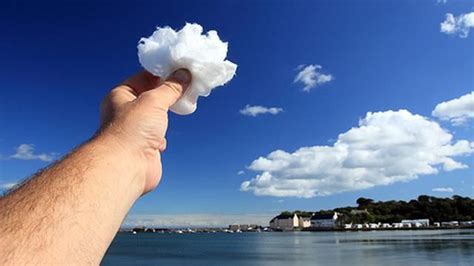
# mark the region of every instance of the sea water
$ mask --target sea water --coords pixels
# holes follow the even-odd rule
[[[128,233],[119,233],[114,240],[103,261],[102,265],[261,265],[384,265],[474,265],[474,230],[469,229],[459,230],[448,230],[379,231],[355,232],[272,232],[250,233],[205,233],[181,234],[139,233],[135,235]]]

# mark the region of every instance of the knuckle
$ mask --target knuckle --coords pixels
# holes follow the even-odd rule
[[[166,88],[176,96],[180,96],[183,90],[183,88],[181,84],[175,81],[166,81],[162,86]]]

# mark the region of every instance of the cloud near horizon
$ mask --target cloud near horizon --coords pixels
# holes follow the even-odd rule
[[[156,227],[192,227],[226,227],[232,224],[250,224],[267,225],[269,220],[275,215],[273,214],[209,214],[206,213],[202,214],[161,214],[139,215],[128,215],[122,224],[122,228],[129,228],[137,226]]]
[[[467,168],[467,165],[455,160],[455,156],[465,156],[474,152],[474,143],[466,140],[453,141],[453,136],[434,121],[406,110],[394,111],[390,110],[382,112],[368,112],[365,118],[359,121],[359,125],[339,135],[337,140],[332,146],[318,146],[302,147],[292,153],[281,150],[274,151],[253,161],[248,168],[258,173],[255,177],[241,184],[241,191],[248,191],[260,196],[311,198],[318,196],[326,196],[347,191],[361,190],[383,185],[414,180],[420,175],[435,174],[442,170],[446,171]]]
[[[309,92],[311,89],[323,84],[329,82],[333,80],[333,76],[330,74],[324,74],[319,71],[323,67],[320,65],[309,64],[311,65],[301,65],[296,69],[300,70],[294,79],[294,83],[299,82],[303,83],[304,86],[303,91]]]
[[[458,98],[443,102],[438,104],[432,112],[432,116],[436,117],[444,121],[450,121],[454,125],[462,125],[466,123],[469,119],[474,119],[474,91],[471,92]]]
[[[262,114],[270,114],[275,115],[281,112],[283,112],[283,109],[278,107],[267,107],[256,105],[257,106],[252,106],[247,104],[244,108],[239,111],[242,115],[255,117]]]
[[[467,38],[469,34],[470,29],[474,27],[474,12],[470,12],[472,13],[462,14],[458,16],[455,16],[451,13],[447,13],[444,21],[440,25],[440,31],[449,35],[457,34],[460,38]]]
[[[432,191],[435,192],[440,192],[453,193],[454,191],[454,189],[450,187],[440,187],[438,188],[433,188]]]
[[[54,160],[55,156],[54,152],[49,154],[44,153],[40,154],[35,154],[34,151],[34,147],[36,147],[32,144],[20,144],[16,149],[16,153],[10,156],[12,158],[22,160],[40,160],[46,162],[50,162]]]

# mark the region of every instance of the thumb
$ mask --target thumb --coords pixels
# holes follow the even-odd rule
[[[191,74],[188,70],[184,69],[179,69],[170,75],[166,81],[157,88],[147,91],[142,94],[144,96],[148,95],[152,98],[156,99],[156,104],[161,108],[168,110],[170,106],[174,104],[183,94],[191,82],[192,78]]]

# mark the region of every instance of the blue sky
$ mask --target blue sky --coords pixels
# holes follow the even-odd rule
[[[280,149],[290,154],[302,147],[333,145],[339,135],[358,125],[368,112],[380,112],[403,109],[438,124],[453,136],[453,143],[459,140],[474,141],[472,118],[458,126],[430,115],[437,104],[463,96],[474,90],[474,32],[467,36],[439,31],[447,13],[457,16],[474,11],[474,2],[449,0],[444,4],[426,1],[271,1],[180,1],[167,3],[141,0],[137,3],[67,1],[46,3],[7,1],[0,4],[0,30],[2,37],[0,44],[0,78],[2,85],[0,92],[0,185],[17,182],[48,164],[48,156],[60,157],[89,138],[98,126],[98,105],[109,89],[139,69],[136,46],[139,38],[150,35],[156,26],[170,26],[179,30],[186,22],[197,22],[207,30],[217,30],[221,38],[229,43],[228,59],[238,64],[237,74],[229,84],[216,90],[207,98],[200,98],[197,111],[189,116],[170,115],[167,150],[163,158],[164,176],[158,189],[139,200],[131,211],[131,215],[180,214],[273,214],[286,209],[315,210],[355,204],[355,200],[361,196],[382,200],[391,199],[410,199],[422,194],[449,196],[454,193],[432,191],[433,188],[452,188],[455,194],[473,196],[473,160],[469,152],[451,158],[469,167],[450,171],[441,170],[436,174],[417,174],[418,178],[324,196],[308,197],[258,196],[253,190],[241,191],[241,184],[264,172],[247,169],[255,159]],[[321,65],[319,72],[333,78],[329,81],[304,92],[302,82],[294,82],[301,65]],[[239,111],[247,105],[282,108],[282,113],[243,116]],[[29,160],[11,158],[21,144],[34,144],[34,155],[24,150]],[[35,154],[46,154],[41,158],[36,158]]]

